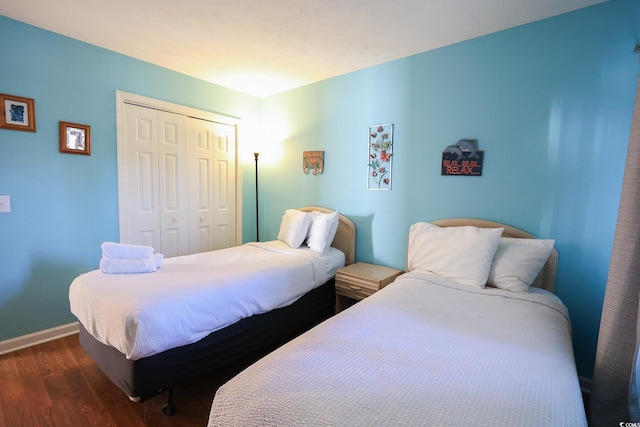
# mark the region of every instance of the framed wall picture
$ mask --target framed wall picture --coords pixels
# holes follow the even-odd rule
[[[64,153],[90,155],[91,140],[90,129],[90,125],[85,125],[61,121],[59,122],[60,152]]]
[[[393,148],[393,124],[382,124],[368,127],[368,169],[367,190],[391,190],[392,179],[391,181]]]
[[[442,162],[441,175],[446,176],[458,175],[459,176],[481,176],[483,167],[484,151],[479,150],[477,139],[460,139],[457,143],[447,146],[444,150],[442,156]]]
[[[0,129],[7,129],[31,132],[36,132],[35,107],[34,99],[4,94],[0,94],[0,108],[1,112],[0,121]]]
[[[307,175],[311,170],[314,175],[323,174],[324,164],[324,151],[303,151],[303,172]]]

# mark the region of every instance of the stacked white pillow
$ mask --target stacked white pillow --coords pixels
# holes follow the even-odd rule
[[[442,227],[429,223],[421,222],[411,226],[409,236],[408,259],[408,270],[423,269],[466,285],[477,287],[484,287],[487,282],[493,258],[501,238],[503,228],[482,228],[469,226],[455,227]]]
[[[338,228],[339,222],[338,212],[324,213],[315,211],[308,214],[314,218],[306,240],[307,246],[312,250],[318,253],[324,253],[328,247],[330,247]]]
[[[554,240],[546,239],[502,238],[503,228],[482,228],[470,226],[450,227],[441,227],[428,223],[417,223],[410,228],[408,254],[408,271],[416,269],[426,270],[466,285],[483,288],[487,285],[506,290],[517,292],[527,292],[550,256],[554,246]]]
[[[306,245],[312,250],[321,254],[325,252],[331,245],[337,231],[339,220],[338,212],[324,213],[316,211],[310,212],[305,212],[295,209],[287,209],[283,215],[277,239],[287,243],[292,249],[298,249],[306,240]]]
[[[502,237],[494,258],[487,284],[502,289],[518,292],[528,292],[529,288],[543,268],[553,249],[555,241],[551,239],[506,238]]]
[[[296,249],[300,247],[307,237],[313,218],[305,212],[294,209],[287,209],[283,215],[277,239],[287,243],[292,248]]]

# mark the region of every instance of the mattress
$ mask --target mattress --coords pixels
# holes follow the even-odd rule
[[[321,255],[308,249],[292,249],[282,242],[275,241],[264,243],[252,243],[237,247],[167,259],[157,272],[141,274],[105,274],[98,270],[81,275],[72,282],[69,293],[71,311],[89,333],[101,343],[113,347],[131,360],[152,356],[168,349],[196,342],[210,333],[234,323],[241,319],[289,305],[304,294],[329,280],[344,263],[344,254],[333,247]]]
[[[335,303],[334,280],[330,281],[308,292],[290,305],[243,319],[225,328],[215,331],[195,343],[170,349],[154,355],[136,360],[128,359],[113,347],[107,346],[97,341],[80,324],[79,342],[84,350],[111,381],[133,400],[141,401],[186,380],[208,372],[224,370],[228,372],[248,366],[253,361],[331,316],[335,313]]]
[[[587,426],[575,364],[571,338],[571,327],[566,307],[551,293],[538,289],[530,293],[517,293],[489,288],[471,288],[421,270],[416,270],[401,276],[393,283],[266,356],[229,381],[216,392],[207,426],[250,426],[267,425],[290,426],[397,426],[402,425],[473,426]]]

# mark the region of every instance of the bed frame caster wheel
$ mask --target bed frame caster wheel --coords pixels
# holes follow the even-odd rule
[[[167,400],[165,405],[163,405],[162,409],[163,413],[167,416],[171,416],[175,414],[176,412],[176,408],[173,404],[173,387],[169,387],[167,391]]]
[[[168,405],[168,404],[163,406],[162,410],[165,415],[170,416],[174,415],[176,412],[176,407],[172,405]]]

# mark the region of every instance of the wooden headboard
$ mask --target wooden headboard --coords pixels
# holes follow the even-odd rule
[[[503,237],[536,239],[535,236],[520,229],[504,224],[486,220],[466,218],[452,218],[433,221],[431,223],[442,227],[459,226],[473,226],[483,228],[504,228]],[[554,293],[556,273],[558,260],[558,251],[554,248],[541,272],[535,280],[532,285],[549,291]]]
[[[337,231],[331,246],[332,246],[342,251],[345,255],[345,262],[347,265],[355,263],[356,229],[354,223],[345,216],[339,213],[339,223]],[[335,211],[327,208],[313,206],[298,208],[298,209],[305,212],[317,211],[325,213],[331,213]]]

